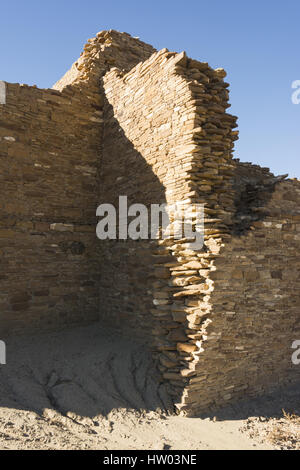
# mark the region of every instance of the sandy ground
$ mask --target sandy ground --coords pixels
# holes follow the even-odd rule
[[[260,426],[267,423],[260,420],[261,415],[274,420],[280,416],[282,408],[295,410],[300,401],[300,387],[252,402],[246,402],[220,411],[216,420],[175,416],[170,412],[172,406],[164,389],[159,383],[159,377],[149,354],[142,345],[120,337],[112,331],[103,331],[98,324],[59,333],[14,339],[7,343],[7,364],[0,367],[0,449],[86,449],[121,450],[140,449],[150,450],[171,449],[177,450],[186,449],[272,449],[281,445],[268,439],[267,432],[261,440]]]

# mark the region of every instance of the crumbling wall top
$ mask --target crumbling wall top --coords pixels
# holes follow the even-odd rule
[[[72,66],[70,70],[52,87],[60,91],[69,85],[73,85],[79,82],[84,82],[95,83],[98,85],[99,79],[105,71],[114,66],[128,71],[138,63],[145,60],[157,51],[152,46],[140,41],[137,37],[133,37],[127,33],[123,33],[113,30],[99,32],[95,37],[88,40],[80,57]]]

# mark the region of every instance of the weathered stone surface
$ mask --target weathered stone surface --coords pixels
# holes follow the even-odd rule
[[[286,179],[286,175],[275,177],[267,169],[231,159],[236,138],[236,118],[228,113],[228,85],[224,80],[226,72],[164,49],[159,51],[127,34],[114,31],[102,31],[86,45],[80,58],[52,90],[0,82],[0,197],[1,315],[0,328],[1,336],[36,329],[59,328],[75,322],[85,323],[97,319],[129,334],[138,336],[151,346],[163,377],[169,383],[171,396],[176,397],[178,409],[193,414],[243,396],[260,393],[280,382],[299,379],[299,370],[291,362],[291,343],[300,336],[299,307],[300,182]],[[159,204],[186,201],[205,205],[205,243],[202,250],[193,250],[187,238],[175,239],[172,234],[164,240],[98,240],[95,235],[97,206],[101,203],[118,204],[119,195],[128,195],[128,203]]]

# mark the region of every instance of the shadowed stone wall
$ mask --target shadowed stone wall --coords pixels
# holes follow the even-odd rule
[[[0,259],[2,268],[0,278],[1,336],[33,329],[46,329],[99,320],[150,345],[164,381],[178,409],[188,414],[205,412],[243,396],[261,393],[281,382],[300,380],[300,370],[291,363],[291,343],[299,337],[299,282],[300,192],[299,181],[274,176],[268,170],[232,159],[234,142],[237,138],[236,119],[227,112],[229,94],[224,71],[165,49],[158,52],[148,45],[124,33],[104,31],[88,41],[79,59],[52,90],[40,90],[34,87],[5,84],[6,100],[0,104]],[[159,240],[97,240],[96,235],[96,207],[101,203],[119,204],[119,196],[128,196],[128,204],[141,203],[145,205],[180,202],[185,205],[204,204],[205,229],[203,249],[195,250],[187,238]]]
[[[11,333],[43,328],[56,328],[69,323],[88,322],[97,317],[99,264],[96,257],[95,218],[99,182],[98,175],[102,114],[100,103],[91,103],[86,96],[69,89],[63,93],[53,90],[40,90],[34,87],[6,84],[6,104],[0,105],[0,176],[1,180],[0,203],[1,208],[0,221],[1,285],[0,295],[1,317],[1,336]]]

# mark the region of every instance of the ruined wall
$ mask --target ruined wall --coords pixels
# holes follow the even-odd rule
[[[55,89],[61,91],[66,87],[71,86],[78,86],[90,96],[99,94],[100,79],[106,71],[113,67],[118,67],[119,69],[128,71],[142,61],[150,57],[156,51],[153,47],[126,33],[123,33],[113,30],[99,32],[95,37],[88,40],[80,57],[72,66],[70,70],[52,87]]]
[[[186,128],[189,103],[191,95],[186,82],[175,70],[175,65],[187,60],[183,55],[179,56],[164,50],[153,55],[146,61],[125,74],[115,69],[105,75],[103,82],[106,100],[103,148],[103,161],[101,167],[101,177],[104,183],[101,195],[101,202],[113,203],[118,208],[119,195],[128,195],[128,206],[135,203],[142,203],[150,210],[150,204],[161,204],[175,200],[189,191],[185,180],[188,157],[184,158],[183,154],[186,137],[181,130]],[[100,287],[100,295],[103,300],[100,315],[122,328],[133,329],[148,341],[153,341],[153,337],[161,337],[162,342],[167,335],[155,318],[156,311],[154,303],[161,306],[169,304],[169,287],[166,280],[169,276],[169,270],[162,263],[175,263],[170,252],[159,246],[158,241],[152,240],[103,242],[103,254],[102,281]]]
[[[56,328],[73,323],[86,323],[99,318],[99,291],[101,256],[95,231],[96,223],[96,211],[99,201],[100,182],[99,173],[102,152],[103,98],[100,87],[100,77],[115,63],[122,67],[132,67],[141,60],[152,54],[153,48],[125,34],[104,31],[88,42],[78,62],[72,66],[72,70],[55,85],[53,90],[42,90],[24,85],[2,83],[0,102],[0,176],[1,180],[0,203],[0,223],[1,287],[0,291],[1,337],[34,329]]]
[[[214,282],[214,290],[211,296],[212,309],[209,323],[205,332],[206,338],[203,344],[203,350],[196,367],[196,376],[192,378],[184,400],[188,413],[202,412],[245,396],[253,396],[268,391],[282,383],[300,380],[299,368],[291,363],[292,343],[300,336],[299,307],[300,302],[299,279],[300,182],[290,180],[281,182],[281,178],[276,178],[265,169],[249,164],[237,164],[236,174],[237,210],[233,234],[224,243],[215,262],[216,271],[210,275]]]
[[[228,95],[226,91],[227,85],[223,80],[225,74],[223,70],[213,70],[207,65],[189,59],[183,54],[175,54],[163,49],[126,74],[115,68],[103,78],[106,101],[104,111],[105,118],[101,175],[103,192],[102,201],[112,203],[118,207],[118,195],[129,195],[128,204],[142,203],[149,207],[151,203],[172,203],[180,201],[187,203],[205,203],[206,235],[208,241],[224,232],[224,223],[222,219],[231,218],[234,208],[232,184],[228,181],[233,172],[233,166],[230,162],[233,145],[236,134],[232,129],[235,125],[235,118],[226,113]],[[175,240],[171,237],[164,241],[148,241],[104,242],[102,246],[106,260],[103,264],[100,294],[102,301],[101,314],[114,324],[144,336],[145,340],[150,342],[158,357],[163,378],[169,382],[171,395],[180,403],[184,387],[188,385],[190,377],[195,375],[195,363],[201,348],[200,320],[209,310],[209,293],[213,289],[209,277],[212,255],[209,246],[197,253],[189,247],[186,239]]]
[[[214,70],[208,65],[164,49],[158,53],[150,46],[128,35],[114,31],[104,31],[88,41],[80,58],[52,90],[39,90],[33,87],[6,84],[6,104],[0,104],[0,191],[1,335],[37,328],[56,328],[69,323],[97,320],[137,337],[151,346],[160,370],[178,409],[188,414],[205,412],[242,396],[260,393],[283,381],[299,379],[299,370],[291,362],[291,344],[299,335],[299,182],[275,177],[266,169],[232,160],[234,141],[237,137],[236,118],[228,113],[228,86],[223,68]],[[181,202],[185,205],[204,204],[205,228],[202,250],[194,250],[188,238],[159,240],[97,240],[95,209],[101,203],[119,204],[119,196],[128,196],[127,204],[140,203],[145,205]]]
[[[105,96],[102,178],[103,182],[102,202],[112,202],[117,208],[119,195],[129,195],[128,203],[141,202],[145,204],[180,201],[205,203],[205,244],[201,252],[192,250],[186,240],[106,242],[100,291],[102,300],[101,317],[122,329],[141,335],[150,342],[159,360],[159,367],[179,410],[189,414],[206,412],[243,396],[256,395],[288,380],[299,380],[299,373],[291,361],[291,345],[299,333],[299,278],[297,248],[299,244],[295,225],[287,222],[297,219],[298,182],[283,183],[266,169],[232,161],[233,142],[236,138],[235,119],[227,113],[228,96],[224,70],[212,70],[209,66],[163,50],[125,74],[115,68],[103,78]],[[278,230],[287,230],[286,236],[278,236]],[[286,191],[285,184],[292,186]]]
[[[0,176],[1,180],[0,203],[1,208],[0,219],[1,288],[0,292],[1,326],[1,336],[34,328],[57,328],[66,323],[89,321],[97,316],[98,300],[98,282],[99,262],[96,255],[95,214],[97,203],[99,154],[102,134],[101,127],[102,121],[101,102],[90,102],[87,96],[70,89],[63,93],[15,84],[6,84],[6,103],[0,106]]]
[[[300,380],[299,370],[291,361],[291,344],[300,335],[299,320],[299,228],[297,224],[299,220],[299,181],[286,181],[281,177],[276,178],[267,170],[251,164],[241,164],[235,161],[234,182],[236,211],[232,219],[229,232],[214,240],[215,248],[210,254],[212,268],[208,276],[213,283],[210,295],[203,299],[207,304],[207,313],[201,319],[201,350],[194,364],[194,373],[184,391],[179,408],[189,414],[205,413],[229,402],[245,396],[254,396],[274,388],[281,383]],[[212,248],[212,239],[205,243]]]

